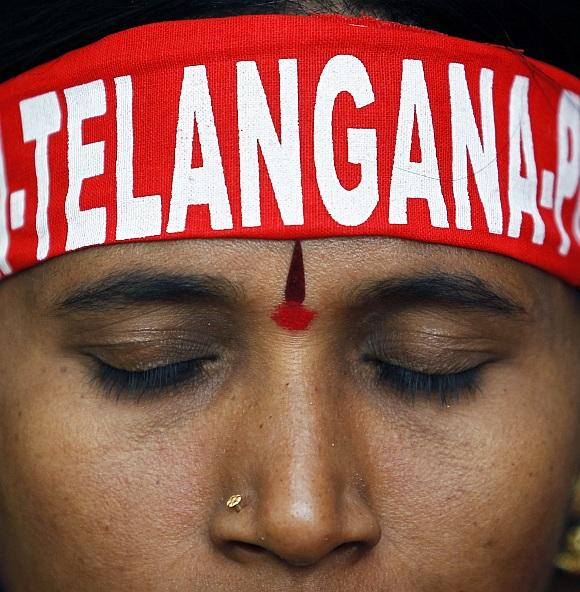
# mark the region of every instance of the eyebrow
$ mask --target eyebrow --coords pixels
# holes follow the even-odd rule
[[[224,278],[206,275],[187,275],[141,271],[130,271],[110,275],[92,283],[77,288],[54,303],[57,311],[65,313],[76,312],[95,312],[148,303],[164,303],[187,304],[197,300],[211,300],[224,304],[240,300],[242,290]]]
[[[427,304],[451,307],[457,307],[464,311],[475,312],[489,312],[502,315],[528,317],[528,312],[522,305],[490,285],[478,276],[469,273],[463,274],[452,274],[437,272],[412,276],[391,278],[374,282],[364,287],[356,294],[355,299],[362,304],[372,301],[401,302],[407,305],[418,304]]]

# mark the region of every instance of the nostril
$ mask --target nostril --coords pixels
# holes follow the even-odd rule
[[[240,561],[249,560],[260,557],[269,553],[269,551],[260,545],[239,541],[232,541],[225,545],[224,549],[227,555]]]
[[[258,545],[244,542],[235,542],[231,545],[236,545],[239,549],[255,554],[263,554],[269,552],[265,548]]]
[[[231,541],[225,547],[226,552],[230,557],[235,558],[240,561],[250,561],[266,555],[273,555],[284,561],[288,561],[288,558],[281,557],[264,546],[241,541]],[[341,556],[346,560],[350,560],[355,561],[368,550],[368,546],[357,542],[346,542],[336,547],[331,553]],[[291,562],[297,566],[307,566],[312,564],[312,560],[304,558],[302,560],[296,559]]]
[[[358,560],[361,556],[370,551],[372,546],[364,543],[358,542],[346,542],[336,547],[333,552],[336,555],[340,555],[347,559]]]

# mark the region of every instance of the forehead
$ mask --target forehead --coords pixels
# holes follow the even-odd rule
[[[90,284],[112,275],[144,271],[157,273],[200,274],[222,278],[242,289],[252,299],[277,299],[283,290],[293,251],[293,241],[221,240],[214,239],[119,245],[95,248],[57,258],[7,281],[15,289],[24,289],[31,306],[42,307],[85,284]],[[567,291],[560,281],[536,269],[503,256],[456,248],[397,239],[369,237],[365,238],[323,239],[302,241],[307,287],[307,299],[335,299],[369,282],[425,275],[435,272],[473,275],[529,311],[537,311],[544,306],[548,291]]]

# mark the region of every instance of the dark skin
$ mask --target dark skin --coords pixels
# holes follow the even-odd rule
[[[531,267],[497,255],[390,239],[303,241],[306,288],[304,306],[317,314],[307,330],[291,331],[271,319],[281,302],[294,246],[292,242],[194,241],[98,248],[62,257],[0,283],[0,521],[0,573],[8,592],[288,591],[465,592],[540,592],[549,588],[553,560],[569,513],[572,488],[580,469],[580,316],[574,291],[557,279]],[[229,495],[242,494],[241,512],[225,507]],[[151,369],[174,364],[169,372]],[[154,391],[144,392],[145,377]]]

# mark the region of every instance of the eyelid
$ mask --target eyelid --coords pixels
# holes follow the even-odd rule
[[[225,354],[224,347],[220,344],[210,341],[205,342],[200,340],[186,339],[178,340],[170,339],[163,341],[144,341],[118,342],[91,344],[80,349],[80,353],[99,360],[109,365],[123,370],[136,372],[183,362],[194,359],[212,359]]]
[[[132,316],[127,314],[117,315],[104,314],[98,319],[71,320],[63,325],[62,342],[65,349],[70,352],[86,351],[98,354],[103,350],[116,351],[147,348],[162,350],[163,347],[193,351],[195,355],[215,346],[225,348],[238,341],[239,332],[231,316],[223,312],[209,311],[205,308],[184,309],[180,308],[172,314],[167,306],[134,310]]]
[[[456,374],[484,364],[493,362],[505,356],[504,353],[489,347],[484,347],[476,343],[469,347],[468,342],[462,347],[451,346],[445,347],[442,343],[438,348],[431,345],[415,345],[411,343],[393,343],[384,339],[378,341],[371,337],[363,349],[365,358],[371,359],[408,369],[415,372],[430,375]]]
[[[411,360],[406,357],[389,358],[385,358],[381,355],[376,355],[372,352],[363,356],[363,361],[367,363],[371,363],[383,365],[391,368],[404,369],[419,375],[430,376],[447,376],[458,375],[484,366],[494,361],[493,359],[477,360],[449,360],[443,365],[431,363],[424,363]]]
[[[437,355],[443,351],[460,355],[464,352],[490,354],[506,357],[511,357],[520,349],[522,344],[528,337],[528,333],[519,329],[506,319],[499,322],[496,317],[465,315],[459,311],[422,308],[418,308],[401,311],[378,309],[372,310],[366,313],[359,324],[358,335],[365,345],[375,344],[386,351],[401,350],[412,350],[425,351],[427,356]]]
[[[504,343],[484,335],[472,336],[457,334],[437,334],[435,339],[428,339],[434,336],[432,331],[385,331],[385,326],[372,328],[368,334],[362,336],[359,348],[366,355],[426,374],[447,374],[456,373],[478,365],[512,357],[515,351]]]

